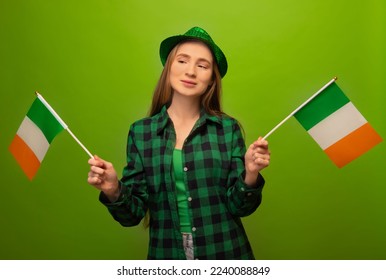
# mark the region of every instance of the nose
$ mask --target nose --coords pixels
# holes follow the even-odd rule
[[[196,69],[194,64],[193,63],[189,63],[188,65],[187,63],[186,74],[187,76],[191,77],[195,77],[196,75]]]

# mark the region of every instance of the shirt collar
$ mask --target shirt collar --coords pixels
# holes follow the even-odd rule
[[[154,116],[155,120],[157,123],[157,134],[158,134],[163,131],[166,127],[171,121],[171,120],[167,112],[168,105],[164,105],[159,113]],[[208,122],[208,121],[222,125],[221,118],[221,116],[212,115],[208,114],[204,108],[202,108],[200,113],[200,117],[196,125],[196,127],[198,127]]]

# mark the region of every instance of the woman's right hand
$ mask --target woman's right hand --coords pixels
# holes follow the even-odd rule
[[[113,202],[117,200],[119,196],[120,192],[118,179],[117,174],[112,164],[112,163],[106,161],[102,159],[95,155],[94,158],[89,159],[90,171],[88,174],[88,178],[87,180],[89,184],[95,187],[104,193],[111,202]]]

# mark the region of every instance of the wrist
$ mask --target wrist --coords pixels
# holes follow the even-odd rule
[[[255,173],[247,172],[246,173],[244,180],[244,183],[249,186],[252,187],[256,186],[257,182],[257,177],[258,179],[259,172]]]
[[[105,195],[110,201],[110,202],[114,202],[117,201],[121,193],[121,186],[119,182],[118,180],[115,185],[114,183],[109,189],[102,190]]]

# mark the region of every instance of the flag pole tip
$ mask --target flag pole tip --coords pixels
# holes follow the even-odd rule
[[[334,78],[335,82],[338,78],[336,75]]]

